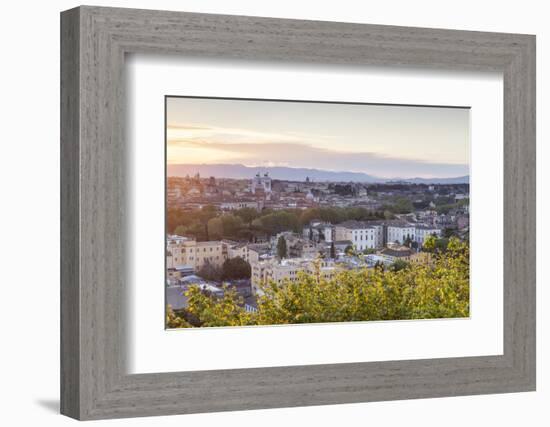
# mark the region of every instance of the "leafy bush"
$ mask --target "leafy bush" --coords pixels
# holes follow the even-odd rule
[[[194,285],[187,292],[189,318],[195,319],[191,326],[232,326],[384,320],[467,317],[469,313],[469,249],[467,244],[451,237],[445,251],[432,254],[427,262],[422,264],[412,263],[401,269],[388,268],[360,269],[341,272],[330,280],[324,280],[317,274],[301,274],[296,282],[288,281],[279,285],[273,282],[262,287],[263,295],[258,298],[258,311],[254,313],[246,312],[243,307],[243,300],[232,290],[226,290],[223,297],[217,298],[206,294]]]

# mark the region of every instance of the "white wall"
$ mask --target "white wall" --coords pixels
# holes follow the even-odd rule
[[[0,100],[2,122],[0,167],[2,194],[0,249],[1,253],[2,317],[2,401],[6,403],[0,416],[4,425],[22,425],[61,426],[70,424],[70,420],[57,415],[58,396],[59,322],[59,225],[59,122],[59,11],[79,4],[73,1],[29,2],[3,3],[2,42],[3,52]],[[535,33],[538,37],[538,116],[539,166],[550,149],[539,142],[549,139],[548,126],[542,119],[550,116],[548,85],[550,65],[548,14],[542,1],[526,0],[520,2],[464,0],[448,3],[440,1],[409,0],[380,2],[297,0],[259,1],[255,0],[121,1],[93,1],[99,5],[235,14],[493,31]],[[547,406],[550,399],[550,372],[547,364],[550,335],[543,321],[549,321],[548,290],[540,285],[550,280],[548,274],[539,267],[538,281],[539,391],[535,393],[512,394],[256,411],[111,421],[109,425],[140,426],[156,425],[247,426],[314,425],[318,426],[351,425],[466,426],[487,424],[502,426],[530,425],[539,426],[548,425],[549,416]],[[539,218],[548,217],[549,190],[543,182],[550,174],[539,167]],[[539,260],[547,259],[549,252],[541,243],[549,240],[548,225],[539,220]],[[25,232],[38,236],[40,256],[24,257],[28,245],[23,237]],[[37,280],[25,283],[34,274]]]

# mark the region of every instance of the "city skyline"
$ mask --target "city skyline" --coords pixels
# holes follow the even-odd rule
[[[240,164],[250,167],[264,167],[279,166],[337,171],[359,172],[383,178],[445,178],[469,175],[469,108],[430,107],[277,101],[242,100],[210,98],[167,97],[167,164]]]

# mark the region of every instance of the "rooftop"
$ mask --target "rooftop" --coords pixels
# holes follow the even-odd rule
[[[337,225],[337,226],[346,228],[351,229],[369,229],[373,228],[373,224],[371,224],[367,222],[352,220],[348,220]]]
[[[410,249],[397,249],[385,248],[379,252],[381,254],[396,257],[405,257],[409,256],[413,254],[413,251]]]

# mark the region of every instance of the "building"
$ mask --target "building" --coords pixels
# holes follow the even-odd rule
[[[290,282],[294,282],[298,280],[301,272],[315,276],[320,280],[329,280],[334,277],[338,267],[332,260],[313,259],[295,258],[297,259],[274,260],[255,262],[251,264],[251,268],[252,272],[251,277],[252,292],[258,295],[262,295],[261,286],[270,283],[274,283],[278,285],[284,284],[286,281]]]
[[[415,225],[415,232],[414,241],[418,243],[419,246],[423,246],[424,242],[425,242],[426,238],[433,235],[437,237],[441,237],[442,233],[442,229],[437,227],[426,225]]]
[[[357,221],[346,221],[335,226],[335,237],[336,241],[340,241],[347,240],[351,241],[355,249],[359,251],[362,251],[366,249],[374,249],[382,246],[384,242],[380,240],[380,226],[371,225],[365,222]]]
[[[390,265],[399,260],[414,263],[420,263],[427,262],[430,256],[429,253],[423,252],[417,252],[407,247],[403,246],[396,247],[390,248],[385,248],[379,251],[377,254],[383,260],[384,264]]]
[[[176,203],[181,197],[181,189],[178,187],[172,186],[167,189],[166,198],[167,196],[167,201],[169,205]]]
[[[415,242],[415,226],[411,224],[405,223],[400,224],[392,224],[387,226],[387,242],[396,242],[400,244],[404,244],[408,239]]]
[[[237,210],[245,208],[250,208],[258,210],[259,209],[259,205],[257,201],[247,200],[241,200],[237,201],[229,201],[221,202],[220,207],[221,210],[228,211]]]
[[[330,243],[333,241],[334,227],[329,223],[313,220],[315,221],[311,221],[309,225],[304,226],[303,231],[303,237],[307,239],[311,240],[315,242],[320,242],[324,241]]]
[[[194,239],[182,236],[174,235],[169,235],[167,239],[167,270],[175,277],[179,271],[182,277],[198,271],[207,263],[217,267],[222,267],[225,260],[232,258],[239,257],[250,263],[255,262],[259,260],[259,251],[252,248],[249,244],[234,242],[226,240],[220,241],[210,241],[198,242]]]
[[[259,261],[259,253],[256,251],[250,248],[248,244],[244,243],[238,243],[223,241],[223,243],[227,245],[227,255],[229,259],[239,257],[250,263]]]
[[[250,192],[255,194],[257,190],[262,191],[267,194],[272,192],[272,181],[267,172],[262,176],[258,173],[252,178],[250,186]]]
[[[303,238],[292,232],[287,231],[279,233],[272,238],[271,243],[272,247],[276,247],[279,239],[281,237],[285,239],[287,248],[287,258],[307,258],[311,259],[316,258],[322,248],[322,245],[318,245],[315,241],[313,241],[308,238]]]
[[[213,241],[197,242],[196,240],[178,236],[170,236],[167,242],[167,268],[176,268],[184,266],[192,267],[195,272],[203,267],[207,262],[217,267],[221,267],[224,261],[228,258],[227,247],[220,241]]]
[[[347,247],[352,246],[353,246],[353,244],[351,240],[338,240],[334,242],[335,250],[338,253],[344,253]]]

